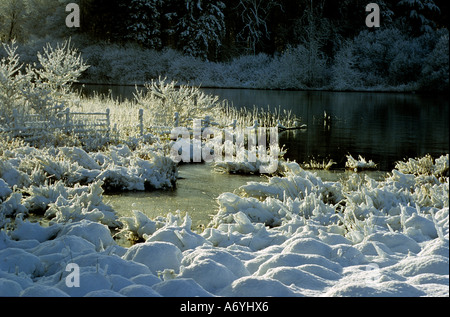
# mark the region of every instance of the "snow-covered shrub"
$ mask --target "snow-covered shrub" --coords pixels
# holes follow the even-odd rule
[[[199,88],[182,85],[177,88],[175,82],[166,82],[166,80],[160,79],[145,85],[145,91],[137,89],[135,96],[138,104],[145,110],[149,111],[152,118],[153,125],[157,126],[174,127],[174,114],[178,114],[177,122],[178,126],[184,127],[188,127],[192,126],[192,119],[202,119],[212,111],[217,104],[219,99],[217,96],[206,95]]]
[[[268,74],[264,72],[270,66],[271,59],[267,54],[261,53],[256,55],[246,55],[240,56],[225,64],[223,70],[224,74],[221,74],[225,80],[225,86],[231,87],[260,88],[262,83],[266,84],[267,75],[274,76],[277,74]]]
[[[419,70],[421,69],[426,53],[419,40],[417,39],[409,39],[405,37],[390,44],[394,55],[392,61],[390,61],[388,76],[388,83],[393,86],[398,86],[403,84],[414,83],[421,77],[421,73]]]
[[[71,96],[71,84],[77,81],[83,71],[88,68],[78,52],[71,46],[70,41],[66,41],[62,44],[58,44],[54,49],[49,43],[44,49],[44,54],[38,52],[37,55],[40,66],[32,65],[27,65],[25,72],[22,69],[24,65],[19,63],[19,56],[17,53],[17,47],[14,42],[10,45],[2,45],[7,53],[7,57],[0,60],[0,100],[1,104],[0,111],[0,121],[4,121],[5,115],[10,119],[14,110],[20,113],[30,113],[32,109],[36,113],[42,116],[54,115],[53,110],[61,110],[69,100]]]
[[[355,172],[359,170],[359,171],[369,169],[376,169],[377,167],[376,163],[375,163],[371,160],[368,161],[364,158],[360,156],[359,155],[358,160],[354,159],[351,155],[347,155],[347,160],[345,164],[346,169],[354,170]]]
[[[440,91],[445,90],[445,85],[448,85],[448,31],[444,30],[429,32],[417,37],[412,37],[395,28],[384,28],[371,32],[365,30],[353,39],[348,48],[344,46],[341,50],[351,49],[351,54],[346,54],[350,61],[353,69],[358,73],[363,74],[360,78],[364,87],[375,87],[379,89],[384,89],[388,87],[408,87],[414,90],[421,86],[425,89],[433,88]],[[361,84],[356,76],[355,87]],[[343,68],[338,63],[335,67]]]
[[[433,175],[437,177],[444,176],[448,177],[449,173],[449,155],[447,155],[434,159],[429,155],[419,158],[409,158],[407,162],[399,161],[396,163],[395,168],[401,172],[406,174],[421,175]]]
[[[265,160],[258,155],[255,159],[250,160],[249,157],[255,155],[258,151],[252,152],[244,149],[239,151],[233,155],[232,160],[225,160],[215,161],[213,165],[215,171],[220,173],[237,174],[259,174],[265,171],[269,174],[275,175],[275,174],[279,173],[280,165],[279,159],[281,161],[284,154],[279,147],[267,148],[267,156]],[[275,154],[275,159],[273,156]]]
[[[49,204],[49,208],[45,212],[44,216],[57,223],[62,223],[77,222],[86,219],[95,222],[101,223],[109,227],[114,228],[120,226],[120,223],[116,214],[112,207],[103,203],[102,198],[103,191],[102,187],[103,183],[100,181],[88,185],[83,192],[67,199],[60,195],[55,202]]]
[[[108,151],[88,153],[78,147],[70,147],[38,149],[29,147],[18,147],[13,150],[6,150],[0,156],[0,214],[4,217],[31,213],[42,214],[53,221],[63,223],[85,219],[105,224],[111,227],[116,227],[120,225],[112,208],[103,202],[103,190],[144,190],[173,188],[177,180],[177,169],[175,163],[169,158],[154,152],[152,147],[145,146],[134,152],[125,145],[121,146],[111,146]]]
[[[338,90],[354,90],[362,87],[362,81],[363,73],[359,71],[356,64],[356,60],[353,46],[351,42],[347,42],[342,46],[336,54],[332,68],[331,73],[332,71],[331,86],[332,88]]]
[[[8,185],[1,177],[0,180],[0,202],[4,201],[12,192],[11,188]]]
[[[304,45],[300,44],[293,47],[289,47],[285,52],[274,61],[275,65],[271,67],[277,72],[273,74],[273,78],[278,88],[289,89],[315,88],[322,87],[326,83],[327,73],[327,61],[325,56],[319,52],[313,53],[307,49]]]
[[[176,58],[170,62],[166,74],[167,77],[176,79],[177,82],[182,83],[186,85],[196,85],[201,86],[203,83],[204,74],[208,72],[208,62],[203,61],[199,58],[189,55],[185,56],[181,55]]]
[[[398,29],[388,28],[383,28],[374,32],[370,32],[366,30],[362,31],[353,41],[354,54],[356,58],[355,63],[359,71],[364,74],[364,86],[382,86],[387,84],[386,82],[390,65],[398,52],[393,50],[393,43],[397,43],[406,41],[403,35]]]

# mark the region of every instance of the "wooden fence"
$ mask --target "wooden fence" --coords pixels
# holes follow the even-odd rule
[[[110,110],[107,108],[105,113],[93,113],[71,112],[68,108],[54,115],[30,114],[23,114],[14,109],[11,121],[3,125],[0,129],[11,134],[15,137],[21,137],[28,141],[36,140],[40,138],[45,134],[50,132],[61,131],[68,134],[73,134],[80,138],[85,138],[94,135],[103,135],[109,138],[110,130]]]

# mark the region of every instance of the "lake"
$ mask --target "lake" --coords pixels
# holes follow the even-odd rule
[[[449,153],[449,102],[447,96],[424,96],[413,94],[387,93],[299,91],[242,90],[206,89],[204,90],[233,102],[237,106],[253,106],[288,109],[308,125],[308,129],[304,131],[286,132],[280,135],[280,143],[285,145],[288,149],[286,157],[301,163],[314,159],[321,161],[325,159],[333,159],[341,168],[345,166],[346,155],[351,154],[355,159],[360,155],[377,163],[381,170],[390,171],[398,160],[423,156],[429,154],[434,157]],[[324,125],[324,111],[330,118],[329,124]]]
[[[449,102],[445,96],[429,96],[395,93],[296,91],[253,90],[241,89],[216,89],[204,88],[205,93],[213,94],[232,103],[237,107],[262,107],[279,108],[289,110],[307,125],[307,129],[282,132],[279,137],[287,150],[285,158],[302,163],[313,159],[319,161],[332,159],[337,163],[335,171],[317,171],[322,180],[336,180],[347,177],[349,172],[344,171],[346,156],[350,154],[356,159],[359,155],[378,164],[379,171],[367,172],[372,178],[379,179],[394,168],[396,161],[430,154],[434,157],[449,153]],[[265,177],[251,176],[225,175],[214,173],[208,165],[187,164],[180,167],[180,178],[174,191],[162,191],[139,193],[124,193],[120,195],[108,195],[106,200],[110,202],[121,215],[129,215],[132,209],[143,211],[151,218],[180,210],[188,213],[193,219],[194,227],[207,224],[211,215],[218,209],[215,199],[220,193],[233,190],[250,181],[265,181]],[[115,99],[133,98],[134,86],[100,86],[88,85],[84,87],[85,94],[90,94],[94,91],[105,94],[111,94]],[[330,117],[324,125],[324,112]]]
[[[287,152],[285,157],[301,163],[314,159],[318,161],[333,159],[337,163],[336,168],[343,168],[348,154],[356,158],[360,155],[377,163],[380,170],[389,171],[395,166],[395,162],[407,158],[419,157],[429,154],[434,157],[449,153],[449,102],[447,96],[425,96],[416,94],[353,92],[295,91],[233,89],[216,89],[204,88],[205,93],[216,95],[227,100],[237,107],[261,107],[273,109],[278,108],[289,110],[308,126],[307,130],[287,131],[280,135],[280,143],[285,145]],[[95,91],[101,94],[111,94],[113,98],[124,99],[132,99],[135,86],[128,86],[85,85],[84,92],[89,94]],[[324,125],[324,111],[330,118],[328,124]]]

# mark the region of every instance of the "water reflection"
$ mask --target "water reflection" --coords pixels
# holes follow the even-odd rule
[[[140,210],[152,219],[158,216],[165,215],[170,212],[174,214],[179,210],[184,217],[187,212],[192,219],[194,228],[207,225],[210,221],[212,216],[217,212],[218,206],[216,199],[222,192],[231,192],[250,181],[255,181],[262,182],[268,179],[263,176],[247,175],[249,176],[239,176],[217,173],[212,171],[212,167],[207,164],[186,164],[179,166],[179,174],[180,178],[177,182],[177,188],[173,190],[169,190],[148,192],[125,192],[120,194],[110,195],[105,195],[106,201],[110,202],[116,211],[122,216],[131,216],[133,210]]]
[[[309,126],[306,131],[287,131],[280,135],[280,140],[288,149],[286,157],[301,163],[314,159],[318,160],[331,159],[338,163],[337,167],[344,167],[347,154],[355,156],[361,155],[376,162],[382,170],[392,170],[396,161],[411,157],[417,157],[427,155],[438,156],[449,152],[449,133],[448,126],[449,120],[448,101],[445,97],[390,93],[361,93],[312,91],[308,92],[292,91],[205,89],[206,91],[232,101],[235,106],[252,106],[278,108],[289,110]],[[324,112],[331,118],[330,122],[324,126]]]

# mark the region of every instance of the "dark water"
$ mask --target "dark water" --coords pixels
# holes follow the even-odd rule
[[[237,107],[262,107],[279,108],[289,110],[307,124],[308,129],[299,131],[288,131],[280,134],[280,143],[284,144],[287,151],[285,157],[301,163],[314,159],[318,161],[332,159],[337,163],[336,167],[344,167],[348,154],[356,158],[360,155],[377,163],[381,170],[391,171],[396,161],[411,157],[418,157],[429,154],[435,157],[449,153],[449,102],[447,96],[424,96],[412,94],[389,93],[320,92],[231,89],[205,89],[204,92],[216,95],[231,102]],[[86,86],[85,91],[95,91],[106,94],[111,94],[115,98],[133,98],[134,87],[116,86]],[[324,125],[324,111],[331,119]]]
[[[301,163],[314,159],[318,161],[332,159],[339,164],[335,167],[344,167],[347,155],[351,154],[355,159],[359,155],[372,160],[383,170],[392,170],[396,161],[411,157],[418,157],[429,154],[434,157],[449,153],[449,102],[446,96],[423,96],[411,94],[384,93],[322,92],[251,90],[204,89],[207,91],[233,102],[235,106],[258,106],[290,110],[309,127],[303,131],[287,131],[280,135],[280,141],[287,149],[286,157]],[[324,124],[324,112],[331,118]]]

